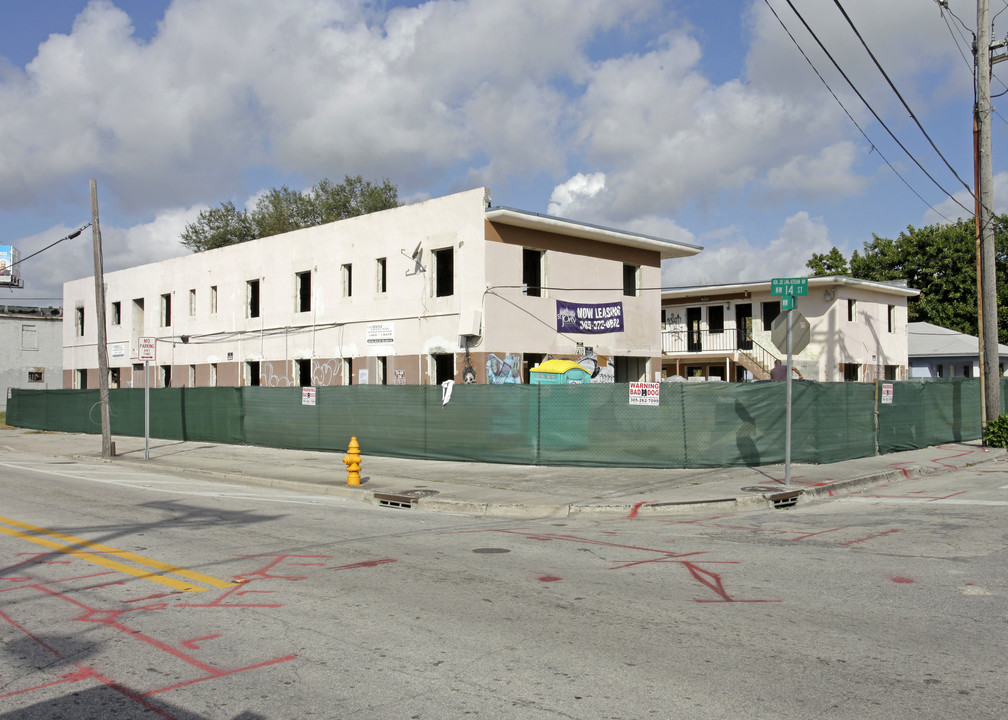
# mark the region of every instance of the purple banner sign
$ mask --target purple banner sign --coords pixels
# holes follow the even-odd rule
[[[624,328],[622,302],[591,304],[572,303],[556,300],[557,331],[561,332],[594,334],[622,332]]]

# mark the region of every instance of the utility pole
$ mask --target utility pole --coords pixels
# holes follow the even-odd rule
[[[992,50],[988,0],[977,0],[977,35],[975,53],[977,100],[975,113],[978,135],[978,166],[979,186],[977,190],[979,231],[980,235],[978,315],[981,319],[981,338],[980,343],[983,398],[983,416],[985,423],[1001,415],[995,252],[992,212],[993,193],[992,189],[993,177],[991,153],[990,101],[991,55]],[[1005,59],[1002,55],[997,61]]]
[[[103,262],[99,221],[96,180],[90,179],[90,189],[92,220],[96,307],[97,340],[102,438],[102,458],[110,458],[113,454],[112,449],[110,423],[109,386],[106,327],[105,298],[103,271]]]

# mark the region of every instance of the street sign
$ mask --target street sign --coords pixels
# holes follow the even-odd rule
[[[806,296],[808,293],[808,277],[800,277],[798,278],[776,278],[771,280],[771,292],[772,296]]]
[[[771,324],[771,340],[781,353],[787,353],[787,337],[788,315],[792,316],[793,320],[792,335],[792,345],[791,349],[794,354],[800,353],[806,348],[810,341],[810,323],[797,309],[779,314]]]
[[[152,337],[140,337],[138,340],[138,359],[141,361],[156,361],[156,338]]]
[[[796,306],[796,296],[782,296],[781,299],[781,310],[785,311],[788,310],[793,310]]]

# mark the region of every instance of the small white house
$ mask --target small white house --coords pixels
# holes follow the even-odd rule
[[[925,322],[914,322],[908,324],[908,352],[911,378],[924,378],[980,377],[979,358],[979,342],[977,337]],[[1008,347],[1000,343],[998,347],[999,363],[999,375],[1004,375],[1008,366]]]
[[[794,356],[794,365],[805,379],[824,381],[873,381],[877,378],[898,380],[909,377],[907,347],[907,301],[920,293],[904,284],[875,282],[841,276],[811,277],[807,281],[807,295],[796,297],[796,310],[808,320],[809,345]],[[773,323],[781,314],[781,298],[772,294],[770,280],[753,282],[669,289],[662,292],[663,376],[734,381],[767,379],[775,360],[787,357],[771,340]]]

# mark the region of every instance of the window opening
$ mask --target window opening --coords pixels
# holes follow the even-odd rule
[[[343,264],[341,268],[343,297],[352,297],[352,264]]]
[[[523,248],[523,256],[522,277],[523,291],[525,295],[533,297],[542,297],[543,273],[543,264],[544,252],[539,250]]]
[[[297,312],[308,312],[311,310],[312,296],[312,275],[311,271],[297,272],[296,275]]]
[[[256,279],[247,281],[247,317],[252,318],[258,318],[260,315],[260,280]]]
[[[762,325],[762,329],[767,332],[771,331],[773,322],[780,314],[781,310],[779,301],[761,302]]]
[[[116,301],[111,303],[111,323],[113,326],[117,326],[121,324],[121,301]]]
[[[434,362],[435,378],[435,384],[439,385],[444,382],[450,380],[454,380],[454,357],[450,354],[435,354],[431,356]]]
[[[453,296],[454,292],[454,253],[452,247],[442,249],[433,251],[434,263],[435,297],[441,297]]]
[[[708,328],[711,333],[724,333],[724,309],[722,305],[708,306]]]
[[[379,294],[383,294],[387,292],[387,259],[383,257],[377,259],[376,267],[377,281],[377,285],[376,289]]]
[[[626,296],[636,297],[638,293],[638,274],[639,266],[623,264],[623,295]]]
[[[172,323],[171,304],[171,293],[161,294],[161,327],[171,327]]]
[[[248,383],[249,386],[260,386],[260,361],[248,361],[246,364],[246,371]]]
[[[297,376],[299,387],[312,387],[311,364],[312,362],[310,358],[306,359],[296,359]]]

